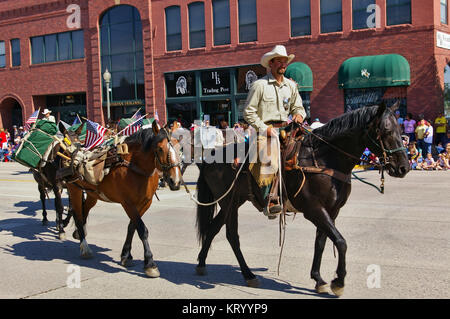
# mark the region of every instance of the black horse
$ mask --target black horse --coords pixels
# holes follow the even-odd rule
[[[316,281],[316,292],[326,292],[326,283],[319,274],[322,255],[327,237],[331,239],[338,251],[337,278],[332,281],[331,289],[338,296],[343,293],[346,270],[345,256],[347,247],[346,242],[335,226],[335,221],[340,210],[346,202],[351,192],[351,175],[353,167],[357,164],[366,146],[378,156],[389,174],[394,177],[404,177],[409,170],[407,154],[402,144],[400,129],[393,112],[398,103],[389,109],[384,104],[361,108],[334,119],[304,137],[303,141],[295,140],[296,149],[294,163],[289,170],[284,165],[283,174],[285,193],[294,209],[300,212],[317,227],[314,256],[310,277]],[[214,217],[215,205],[197,205],[197,232],[202,245],[198,258],[197,274],[205,274],[205,262],[212,240],[224,224],[226,224],[226,236],[238,260],[243,276],[249,286],[258,286],[258,280],[248,267],[241,252],[238,234],[238,208],[249,199],[261,211],[261,195],[256,183],[244,167],[235,181],[233,188],[219,203],[221,210]],[[230,187],[237,174],[236,168],[231,164],[210,163],[201,165],[197,186],[197,194],[199,203],[210,203],[222,197]]]
[[[31,171],[35,180],[38,184],[38,189],[40,194],[40,198],[42,206],[43,214],[42,224],[46,226],[48,223],[46,205],[46,198],[49,192],[53,192],[55,197],[56,225],[59,239],[65,239],[65,233],[64,229],[68,224],[71,218],[73,212],[69,195],[69,203],[67,216],[64,220],[63,217],[64,207],[62,201],[62,193],[64,188],[66,188],[65,181],[57,176],[57,172],[61,167],[61,157],[56,153],[61,149],[58,143],[52,150],[44,166],[37,169],[31,169]],[[79,142],[78,137],[81,131],[82,126],[76,131],[66,130],[60,121],[59,125],[59,129],[64,135],[68,137],[71,142]]]

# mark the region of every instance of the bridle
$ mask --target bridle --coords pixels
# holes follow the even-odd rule
[[[167,153],[167,162],[168,164],[161,162],[161,161],[155,149],[155,152],[154,150],[155,159],[158,164],[162,169],[164,173],[166,173],[171,169],[175,167],[181,167],[181,162],[174,163],[170,163],[170,149],[173,149],[175,153],[176,151],[170,139],[170,134],[168,130],[164,127],[162,128],[165,132],[167,137],[166,137],[168,141],[169,150]]]

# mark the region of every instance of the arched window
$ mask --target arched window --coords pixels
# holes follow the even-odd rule
[[[193,2],[188,5],[189,17],[189,46],[192,50],[192,48],[198,48],[205,47],[205,27],[204,6],[204,2]]]
[[[145,96],[144,89],[144,74],[143,51],[142,26],[140,15],[136,8],[128,5],[119,5],[110,9],[101,17],[100,22],[101,66],[102,74],[108,69],[111,74],[111,95],[112,101],[135,100],[144,100]],[[103,100],[106,101],[106,85],[103,80]],[[117,116],[121,116],[120,112]]]
[[[213,6],[213,17],[214,39],[214,45],[225,45],[231,43],[230,36],[230,17],[229,0],[213,0],[212,4]]]
[[[180,6],[171,6],[166,8],[165,7],[166,23],[166,50],[169,51],[182,50],[181,27],[181,23]]]
[[[257,41],[257,17],[256,4],[256,0],[239,0],[238,6],[239,16],[239,42],[242,43],[254,41]]]

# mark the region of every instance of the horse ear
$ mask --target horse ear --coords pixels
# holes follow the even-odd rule
[[[60,121],[58,124],[59,131],[64,135],[68,132],[67,131],[63,123]]]
[[[377,117],[381,117],[384,112],[385,112],[386,108],[386,106],[385,101],[382,101],[379,105],[377,112]]]
[[[152,128],[154,135],[158,135],[158,134],[160,130],[160,128],[157,120],[154,120],[152,124]]]
[[[393,112],[397,111],[400,105],[400,101],[398,99],[390,108],[391,111]]]

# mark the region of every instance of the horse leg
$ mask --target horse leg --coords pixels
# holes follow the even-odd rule
[[[327,284],[322,278],[320,274],[320,269],[322,256],[323,252],[326,242],[327,237],[325,233],[318,229],[316,231],[315,248],[312,268],[311,271],[311,278],[317,282],[315,288],[317,293],[327,293]]]
[[[256,288],[259,287],[259,281],[256,277],[250,270],[246,263],[240,248],[240,244],[238,232],[238,208],[233,208],[227,222],[226,227],[226,235],[227,239],[231,246],[240,266],[243,276],[246,281],[248,286]]]
[[[319,213],[313,217],[310,215],[305,215],[306,218],[311,220],[315,225],[319,229],[327,235],[331,240],[336,247],[338,251],[338,265],[336,273],[338,278],[333,279],[331,285],[331,289],[336,296],[342,296],[344,289],[344,281],[346,274],[346,265],[345,258],[347,247],[346,241],[336,228],[333,221],[325,209],[322,209],[320,213]]]
[[[132,241],[136,228],[136,227],[132,221],[130,220],[128,227],[127,235],[126,240],[123,247],[121,255],[121,260],[120,264],[125,267],[129,267],[132,266],[132,262],[133,258],[131,254],[131,251]]]
[[[220,230],[225,223],[224,218],[224,213],[221,209],[218,214],[212,219],[210,226],[206,235],[202,243],[202,247],[200,252],[198,256],[198,264],[196,268],[196,273],[199,275],[206,275],[206,260],[209,249],[214,238]]]
[[[144,248],[144,269],[147,276],[151,278],[156,278],[160,276],[160,273],[156,264],[153,259],[153,255],[150,248],[148,241],[148,230],[141,218],[139,216],[135,222],[135,226],[137,230],[139,236],[143,244]]]
[[[71,200],[70,194],[68,197],[69,202],[68,207],[68,211],[67,216],[63,221],[63,227],[65,228],[69,224],[70,220],[73,215],[73,210]]]
[[[44,226],[48,225],[48,222],[46,208],[45,199],[46,201],[46,195],[45,188],[39,184],[38,188],[39,190],[42,207],[43,212],[42,213],[43,216],[42,223]]]
[[[56,220],[56,229],[57,227],[58,235],[60,240],[64,240],[65,238],[65,233],[63,223],[63,212],[64,208],[62,204],[61,194],[63,189],[55,185],[53,188],[53,191],[55,195],[55,200]]]

